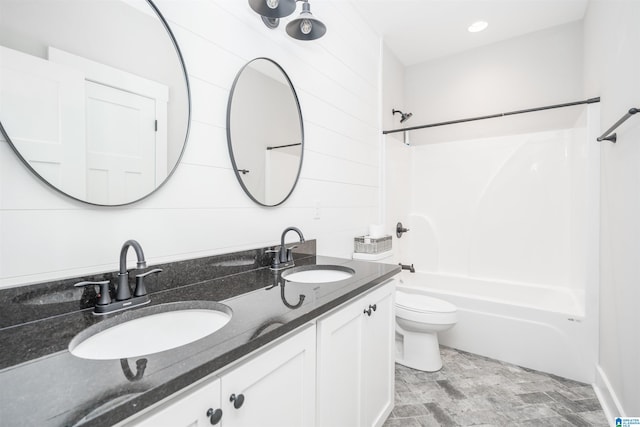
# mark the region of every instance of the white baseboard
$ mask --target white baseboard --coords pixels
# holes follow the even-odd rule
[[[593,387],[597,397],[602,407],[608,422],[611,427],[615,427],[615,417],[619,416],[624,417],[626,416],[621,404],[605,373],[602,369],[600,365],[597,365],[596,370],[596,381]]]

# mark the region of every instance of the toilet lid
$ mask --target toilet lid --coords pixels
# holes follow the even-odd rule
[[[400,291],[396,291],[396,306],[400,307],[407,310],[419,312],[430,312],[445,313],[456,312],[457,310],[456,306],[446,301],[425,295],[412,293],[407,293]]]

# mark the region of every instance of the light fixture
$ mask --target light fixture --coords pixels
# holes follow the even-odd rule
[[[468,27],[468,31],[473,33],[480,32],[484,30],[488,27],[488,23],[485,21],[476,21]]]
[[[286,32],[292,37],[299,40],[314,40],[323,36],[326,32],[326,25],[313,16],[310,11],[310,5],[307,0],[304,0],[302,11],[298,17],[287,24],[286,28]]]
[[[263,23],[269,28],[273,29],[278,27],[280,18],[291,15],[295,10],[297,1],[303,2],[302,11],[298,17],[287,24],[286,29],[287,33],[292,37],[299,40],[314,40],[323,36],[326,32],[326,28],[325,24],[311,14],[309,0],[249,0],[250,7],[261,16]]]
[[[261,16],[268,18],[282,18],[290,15],[295,11],[296,5],[296,0],[249,0],[249,4],[252,9]]]

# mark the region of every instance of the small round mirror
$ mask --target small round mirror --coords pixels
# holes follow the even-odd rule
[[[229,98],[227,114],[227,135],[230,156],[238,181],[248,196],[257,203],[264,206],[276,206],[281,204],[291,195],[299,177],[302,164],[304,142],[303,121],[296,92],[287,74],[277,63],[267,58],[258,58],[251,61],[240,70],[234,82]]]
[[[189,127],[190,103],[186,70],[175,40],[166,22],[151,0],[0,0],[0,132],[28,168],[51,187],[77,200],[91,204],[113,206],[130,204],[149,195],[166,182],[176,167],[183,152]]]

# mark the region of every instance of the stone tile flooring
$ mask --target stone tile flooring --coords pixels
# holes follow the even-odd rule
[[[591,386],[549,374],[517,366],[450,348],[441,347],[443,367],[439,372],[427,373],[396,364],[395,408],[382,427],[455,426],[533,426],[537,427],[552,426],[600,426],[605,427],[609,425]]]

